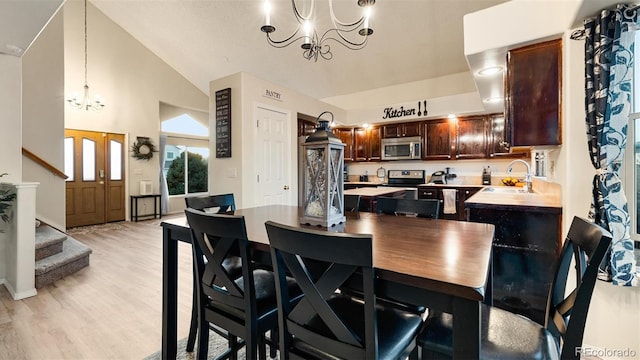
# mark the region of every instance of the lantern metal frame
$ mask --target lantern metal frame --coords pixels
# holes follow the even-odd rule
[[[329,112],[323,112],[318,118],[318,124],[316,128],[316,132],[308,137],[303,145],[303,190],[302,215],[299,223],[326,227],[330,227],[347,221],[344,212],[344,176],[343,172],[344,160],[344,145],[328,128],[328,120],[319,120],[321,116]]]

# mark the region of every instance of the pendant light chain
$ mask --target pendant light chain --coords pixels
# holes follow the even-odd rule
[[[84,56],[85,54],[84,60],[85,70],[84,74],[85,86],[87,86],[88,85],[87,80],[87,66],[88,62],[87,60],[88,56],[87,47],[87,0],[84,0]]]

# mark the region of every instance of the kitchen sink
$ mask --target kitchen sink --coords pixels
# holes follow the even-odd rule
[[[500,186],[498,187],[487,187],[482,190],[484,192],[490,192],[502,194],[527,194],[527,192],[522,187],[518,187],[512,186],[514,187],[504,186]]]

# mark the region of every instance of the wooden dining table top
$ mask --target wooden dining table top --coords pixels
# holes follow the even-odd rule
[[[384,279],[472,300],[483,301],[491,257],[491,252],[494,233],[494,225],[490,224],[400,216],[361,212],[359,218],[348,217],[346,222],[327,228],[299,224],[302,209],[296,206],[276,205],[235,210],[234,215],[244,215],[248,238],[255,248],[268,251],[269,242],[264,223],[269,220],[291,226],[313,228],[326,231],[365,234],[372,234],[373,242],[373,261],[377,276]],[[185,217],[163,220],[163,225],[188,227]]]

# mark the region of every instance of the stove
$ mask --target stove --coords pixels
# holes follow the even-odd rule
[[[387,180],[387,186],[398,187],[416,187],[425,183],[425,170],[389,170]]]

